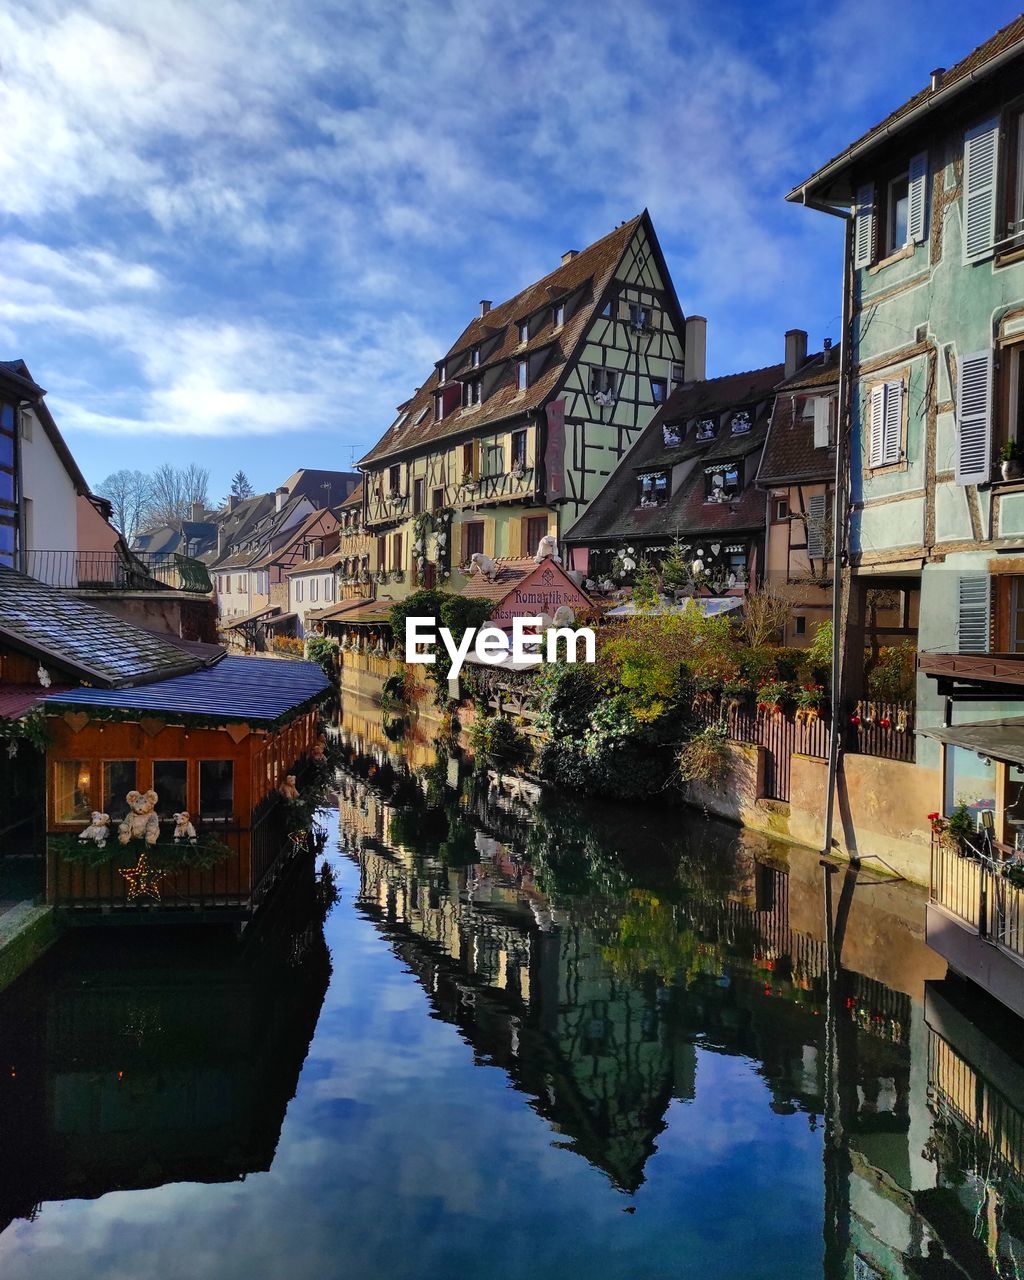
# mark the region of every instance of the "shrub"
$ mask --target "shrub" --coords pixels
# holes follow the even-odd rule
[[[329,680],[333,680],[337,677],[335,664],[339,650],[337,641],[330,637],[319,635],[311,635],[306,637],[305,646],[305,655],[308,660],[318,663]]]
[[[707,726],[695,734],[680,750],[677,760],[679,777],[684,782],[698,782],[717,790],[723,789],[728,782],[731,772],[731,761],[728,749],[727,727],[722,723]]]
[[[892,702],[911,701],[915,698],[916,674],[916,651],[911,641],[905,641],[898,645],[881,649],[873,666],[866,673],[867,695],[873,699]]]
[[[487,762],[515,767],[526,764],[533,757],[533,748],[528,738],[507,717],[500,715],[489,716],[478,714],[470,729],[469,735],[470,745],[478,763]]]

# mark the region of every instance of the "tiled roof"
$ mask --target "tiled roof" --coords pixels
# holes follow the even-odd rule
[[[823,361],[823,353],[812,356],[794,376],[780,384],[756,482],[763,486],[786,483],[825,482],[834,476],[835,448],[815,448],[813,418],[804,417],[800,410],[807,395],[838,384],[839,370],[837,354],[834,350],[828,363]]]
[[[765,497],[753,487],[753,476],[749,473],[737,504],[705,502],[704,468],[708,460],[728,461],[759,452],[764,443],[775,386],[784,375],[783,364],[683,385],[673,392],[627,456],[627,465],[620,466],[565,538],[571,545],[626,538],[671,540],[677,534],[742,531],[765,526]],[[692,469],[662,507],[638,508],[638,471],[665,469],[692,458]],[[731,432],[731,414],[743,408],[755,415],[752,428],[741,435]],[[706,442],[695,440],[696,423],[707,417],[718,418],[717,434]],[[678,426],[681,443],[677,446],[665,445],[664,427]]]
[[[823,178],[839,173],[856,153],[861,153],[907,125],[916,108],[923,106],[929,99],[944,100],[969,86],[988,65],[1017,46],[1024,54],[1024,14],[1014,19],[945,72],[937,89],[926,86],[813,173],[790,192],[787,199],[798,200],[803,189],[817,185]]]
[[[304,560],[299,562],[291,568],[285,571],[285,577],[311,572],[322,571],[336,567],[346,556],[342,551],[335,549],[313,560]]]
[[[339,620],[357,610],[374,603],[370,598],[350,598],[318,610],[307,611],[306,618],[317,620]]]
[[[53,686],[47,689],[39,685],[12,684],[14,685],[0,685],[0,720],[15,720],[20,718],[40,703],[49,694],[63,691],[66,686]]]
[[[346,499],[339,505],[344,508],[361,506],[363,491],[363,482],[361,478],[359,482]]]
[[[141,683],[200,666],[203,658],[186,652],[159,634],[149,632],[95,606],[6,567],[0,566],[0,638],[15,648],[39,657],[42,663],[95,685],[121,686]]]
[[[274,546],[264,546],[257,559],[252,563],[254,567],[262,568],[277,562],[281,556],[293,550],[306,536],[308,532],[320,519],[325,513],[325,509],[319,508],[313,511],[296,525],[284,532],[282,539]],[[275,536],[282,536],[280,529],[275,535],[272,531],[268,536],[268,540],[272,542]],[[283,519],[287,507],[280,513]]]
[[[220,625],[225,630],[231,630],[255,621],[267,618],[281,612],[281,605],[269,604],[261,608],[243,615],[225,618]]]
[[[174,677],[138,688],[106,690],[84,688],[49,696],[46,701],[47,710],[57,711],[65,706],[86,709],[91,706],[139,713],[200,716],[216,721],[235,721],[268,725],[329,693],[330,686],[319,665],[311,662],[248,657],[229,657],[213,667]]]
[[[483,405],[469,410],[455,409],[442,420],[434,420],[434,396],[440,385],[435,371],[402,407],[403,415],[360,462],[362,466],[423,445],[538,409],[556,390],[565,365],[589,325],[596,308],[631,238],[643,220],[653,241],[653,230],[645,213],[625,223],[528,288],[472,320],[446,354],[448,384],[456,385],[464,370],[456,369],[456,357],[479,344],[486,350],[485,364],[504,363],[510,365]],[[578,289],[584,294],[579,304],[560,329],[554,330],[548,317],[545,326],[520,348],[518,322],[540,313]],[[514,362],[519,354],[548,344],[552,349],[546,363],[526,392],[516,389]],[[496,341],[496,348],[487,350]]]
[[[497,569],[494,577],[490,580],[481,573],[473,573],[459,594],[467,597],[488,599],[498,602],[537,568],[537,564],[532,557],[501,560],[496,562]]]
[[[292,498],[307,496],[316,506],[324,506],[327,496],[323,487],[326,482],[330,485],[330,497],[332,505],[336,505],[351,495],[352,490],[360,483],[360,473],[353,471],[344,472],[340,471],[308,468],[301,468],[286,480],[283,487],[288,489]]]
[[[393,602],[384,600],[359,600],[357,601],[346,601],[319,616],[324,620],[346,623],[376,625],[389,622]]]

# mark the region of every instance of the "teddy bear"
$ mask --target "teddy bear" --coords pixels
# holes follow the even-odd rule
[[[110,817],[105,813],[93,811],[91,817],[91,822],[79,835],[79,841],[83,843],[93,841],[100,850],[104,848],[110,835],[109,829]]]
[[[183,811],[173,815],[175,825],[173,835],[173,839],[176,844],[185,841],[191,844],[195,844],[197,840],[196,830],[190,819],[189,811]]]
[[[560,564],[561,562],[557,547],[557,540],[553,535],[547,534],[540,539],[534,559],[536,563],[540,563],[549,558],[555,562]]]
[[[296,785],[296,775],[288,774],[279,785],[278,790],[282,797],[288,800],[293,800],[298,799],[299,795]]]
[[[158,794],[152,790],[141,793],[133,789],[126,796],[129,812],[119,826],[119,844],[126,845],[131,839],[144,839],[147,845],[155,845],[160,832],[159,817],[155,810],[158,800]]]
[[[493,559],[482,552],[474,552],[471,557],[470,573],[480,573],[486,580],[491,580],[496,576],[497,566]]]
[[[320,734],[316,742],[311,749],[311,757],[314,761],[321,762],[326,758],[326,750],[327,740],[325,735]]]

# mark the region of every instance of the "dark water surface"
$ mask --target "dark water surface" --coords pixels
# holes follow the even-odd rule
[[[309,867],[243,944],[202,932],[76,931],[0,1001],[0,1275],[4,1279],[350,1277],[736,1278],[1010,1276],[1024,1274],[1024,1075],[1017,1051],[1019,1023],[971,1004],[923,942],[921,893],[844,867],[831,880],[837,944],[829,946],[822,872],[814,855],[746,838],[694,815],[607,808],[462,778],[446,759],[413,777],[398,757],[354,742],[327,842],[341,897],[326,913]]]

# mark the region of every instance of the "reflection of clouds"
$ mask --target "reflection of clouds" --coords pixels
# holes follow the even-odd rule
[[[457,1028],[430,1015],[426,995],[368,921],[350,908],[358,870],[344,858],[337,866],[345,897],[326,925],[335,972],[294,1100],[290,1101],[272,1170],[233,1184],[175,1184],[152,1190],[109,1194],[95,1201],[45,1205],[35,1223],[16,1222],[0,1238],[0,1275],[6,1280],[323,1280],[327,1277],[431,1280],[435,1277],[613,1277],[810,1275],[819,1259],[821,1232],[820,1148],[802,1116],[775,1116],[768,1110],[768,1089],[751,1062],[699,1050],[696,1103],[671,1105],[645,1183],[630,1200],[611,1188],[606,1175],[557,1145],[564,1141],[497,1069],[481,1069]],[[786,1260],[783,1272],[748,1270],[740,1259]],[[637,1204],[636,1216],[621,1213],[629,1202]]]

